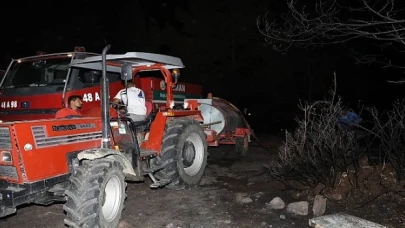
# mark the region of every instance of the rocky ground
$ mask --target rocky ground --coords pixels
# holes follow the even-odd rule
[[[183,190],[177,191],[166,189],[153,190],[149,188],[150,181],[138,184],[128,184],[128,196],[125,209],[120,227],[138,227],[149,228],[171,227],[176,228],[201,227],[234,227],[286,227],[308,227],[308,220],[314,217],[312,209],[314,200],[316,193],[331,198],[326,200],[326,209],[325,214],[344,212],[378,223],[395,227],[405,227],[403,217],[405,198],[396,192],[390,191],[384,194],[378,194],[373,198],[369,198],[366,203],[356,204],[344,200],[334,199],[341,194],[346,194],[343,190],[337,193],[331,194],[327,189],[301,192],[286,190],[282,184],[272,181],[267,172],[265,167],[271,159],[278,157],[275,149],[279,142],[267,138],[265,144],[274,149],[264,149],[252,143],[249,156],[241,160],[229,156],[232,147],[222,147],[210,150],[209,164],[201,184],[198,188],[191,190]],[[13,227],[26,228],[43,227],[62,228],[64,216],[61,203],[47,207],[31,205],[19,209],[15,215],[0,220],[0,227]],[[320,197],[321,204],[316,206],[317,212],[322,213],[324,198]],[[298,202],[298,204],[288,204]]]

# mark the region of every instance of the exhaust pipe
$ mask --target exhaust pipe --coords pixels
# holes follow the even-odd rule
[[[102,148],[110,148],[110,138],[109,123],[110,119],[109,112],[109,88],[108,83],[109,85],[108,79],[106,75],[106,54],[111,47],[110,43],[103,49],[102,54],[102,70],[101,89],[100,94],[101,92],[101,96],[102,126]]]

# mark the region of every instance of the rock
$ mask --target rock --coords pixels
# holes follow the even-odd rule
[[[325,187],[325,185],[321,183],[320,183],[313,189],[313,193],[316,195],[320,194],[321,192]]]
[[[281,220],[282,219],[286,219],[286,216],[284,215],[280,215]]]
[[[316,195],[314,201],[312,210],[313,210],[314,217],[315,216],[320,216],[324,214],[326,209],[326,201],[327,199],[321,195]]]
[[[236,196],[236,200],[237,202],[245,204],[246,203],[251,203],[254,201],[249,197],[248,197],[246,193],[237,193]]]
[[[285,208],[285,204],[283,200],[280,197],[276,197],[272,199],[268,204],[269,207],[273,209],[283,209]]]
[[[170,223],[166,225],[166,228],[174,228],[174,224],[172,223]]]
[[[123,220],[121,220],[118,226],[118,228],[128,228],[132,227],[127,221]]]
[[[265,194],[263,192],[259,192],[255,194],[254,193],[254,197],[259,198],[263,196]]]
[[[308,215],[308,211],[309,203],[306,201],[300,201],[298,202],[294,202],[287,205],[287,212],[299,215]]]

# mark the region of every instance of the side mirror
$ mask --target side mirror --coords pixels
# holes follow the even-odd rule
[[[172,71],[172,75],[174,79],[174,83],[176,84],[177,83],[180,76],[180,71],[177,69],[173,69]]]
[[[132,80],[132,64],[128,63],[124,63],[121,67],[121,78],[123,81],[127,81]]]

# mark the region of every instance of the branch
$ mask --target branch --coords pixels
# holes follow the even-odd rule
[[[342,44],[357,39],[362,38],[369,39],[379,44],[381,48],[392,47],[398,52],[405,52],[405,19],[403,19],[404,9],[395,5],[395,0],[363,0],[359,6],[358,1],[348,1],[348,5],[344,0],[323,0],[311,7],[304,5],[299,8],[300,0],[289,0],[287,4],[288,10],[285,14],[281,15],[281,20],[275,19],[271,19],[270,16],[276,16],[276,12],[267,11],[264,15],[257,18],[257,26],[259,31],[264,37],[266,41],[271,44],[274,50],[284,52],[293,47],[310,48],[333,44]],[[375,59],[370,59],[366,62],[373,61]],[[390,67],[396,67],[396,65],[390,65]]]

